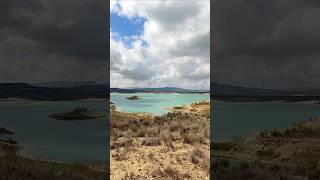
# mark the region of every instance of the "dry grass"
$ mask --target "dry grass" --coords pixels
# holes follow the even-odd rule
[[[9,156],[0,157],[0,179],[11,180],[34,180],[38,179],[55,180],[96,180],[100,179],[103,180],[107,176],[106,172],[98,171],[92,169],[88,166],[75,164],[57,163],[42,161],[37,161],[24,158],[17,156],[13,155]]]
[[[204,151],[199,148],[195,148],[192,152],[191,156],[191,160],[193,164],[199,165],[203,168],[209,171],[210,167],[210,160],[209,158]]]
[[[278,163],[272,163],[260,161],[258,160],[254,161],[250,161],[230,162],[226,160],[217,159],[212,161],[211,166],[211,179],[228,180],[232,179],[233,180],[253,179],[266,180],[282,179],[283,180],[318,180],[320,177],[319,169],[318,171],[316,168],[309,168],[303,165],[297,165]],[[228,166],[224,165],[228,163]]]
[[[275,129],[261,132],[257,135],[253,137],[249,137],[242,139],[221,143],[212,143],[212,155],[214,156],[211,163],[212,179],[219,179],[223,180],[228,179],[259,179],[263,180],[282,179],[294,180],[297,179],[320,180],[320,118],[313,118],[308,121],[295,124],[291,127],[284,129]],[[223,164],[228,164],[227,166]]]
[[[210,127],[209,112],[203,111],[209,107],[204,108],[202,107],[211,105],[207,103],[190,105],[198,107],[191,113],[186,110],[191,107],[174,107],[180,111],[170,112],[162,116],[154,116],[146,114],[128,113],[119,112],[114,110],[110,112],[111,158],[111,178],[116,179],[126,178],[131,179],[139,177],[149,177],[167,179],[183,179],[188,177],[205,179],[209,179],[209,171]],[[119,166],[128,166],[130,165],[138,170],[129,172],[128,169],[119,170]],[[185,171],[187,165],[191,172]],[[120,158],[121,154],[124,157]],[[125,154],[120,152],[126,152]]]

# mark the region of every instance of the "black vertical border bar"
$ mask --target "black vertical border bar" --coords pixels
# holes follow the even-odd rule
[[[214,7],[214,0],[210,1],[210,124],[210,147],[210,168],[209,172],[210,174],[210,178],[211,180],[213,176],[213,172],[214,172],[211,165],[212,165],[213,159],[212,160],[213,155],[211,150],[213,139],[214,139],[212,131],[214,130],[213,124],[214,118],[214,114],[212,114],[213,110],[213,99],[214,101],[213,93],[214,95],[213,90],[211,85],[213,82],[214,81],[213,72],[214,66],[213,68],[214,48],[214,29],[213,25]]]
[[[106,46],[107,50],[107,55],[106,70],[106,74],[107,78],[109,81],[107,85],[107,89],[106,91],[108,99],[106,102],[106,114],[107,112],[106,121],[106,153],[107,159],[106,172],[106,180],[109,180],[110,178],[110,81],[111,83],[110,78],[110,0],[103,0],[106,2],[107,6],[105,17],[106,17],[105,22],[106,34],[107,42],[108,42]]]

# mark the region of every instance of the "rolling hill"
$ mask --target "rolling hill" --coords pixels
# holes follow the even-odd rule
[[[95,85],[67,87],[41,87],[32,85],[25,83],[0,83],[0,98],[10,98],[12,97],[39,100],[72,100],[88,98],[94,97],[99,98],[107,98],[109,94],[107,85]]]

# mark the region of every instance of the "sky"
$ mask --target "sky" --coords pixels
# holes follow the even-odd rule
[[[213,7],[211,12],[212,28],[209,27],[209,2],[205,0],[149,1],[137,0],[116,1],[88,0],[0,0],[0,82],[36,82],[62,80],[87,80],[108,81],[111,75],[111,87],[134,87],[139,86],[150,87],[173,86],[188,88],[207,88],[210,81],[208,77],[211,72],[211,81],[250,87],[271,88],[280,89],[309,87],[320,88],[320,1],[316,0],[303,1],[299,0],[215,0],[211,3]],[[209,41],[211,36],[212,50],[210,64]],[[108,10],[112,12],[109,20]],[[111,29],[107,25],[110,19]],[[112,36],[109,43],[108,35]]]
[[[100,82],[105,82],[109,81],[109,69],[108,46],[109,42],[107,25],[109,20],[108,15],[108,1],[95,0],[0,0],[0,82],[38,82],[64,80],[72,80],[81,81],[90,80]]]
[[[320,88],[320,0],[308,0],[308,1],[296,0],[215,0],[213,4],[214,10],[212,16],[213,23],[212,44],[213,44],[211,80],[217,82],[250,87],[281,89],[302,88],[307,87]]]
[[[170,1],[172,0],[150,2],[141,0],[136,1],[132,0],[122,2],[115,6],[113,1],[109,5],[107,1],[97,0],[1,0],[0,5],[0,82],[38,82],[64,80],[72,80],[85,81],[90,80],[109,83],[109,76],[113,80],[111,84],[122,87],[135,86],[146,86],[150,87],[167,86],[174,86],[200,89],[208,88],[210,70],[209,63],[209,0]],[[109,9],[113,11],[109,20],[108,13]],[[111,19],[111,28],[107,27]],[[112,36],[110,44],[108,35]],[[110,67],[112,73],[108,72]],[[109,59],[109,49],[111,53]]]
[[[129,87],[175,87],[193,89],[209,89],[210,83],[210,0],[190,0],[186,1],[176,0],[155,0],[151,1],[133,0],[122,1],[112,0],[110,2],[110,86],[122,88]]]

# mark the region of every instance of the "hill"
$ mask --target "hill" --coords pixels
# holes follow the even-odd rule
[[[91,85],[85,86],[63,87],[41,87],[32,85],[25,83],[0,83],[0,98],[12,98],[12,97],[28,99],[39,100],[72,100],[88,98],[96,97],[97,98],[107,98],[109,94],[107,85]]]
[[[159,88],[123,88],[110,88],[110,92],[125,93],[161,93],[208,93],[211,91],[207,90],[197,90],[187,89],[172,87],[163,87]]]
[[[66,87],[81,86],[96,85],[96,82],[92,81],[70,81],[65,80],[61,81],[56,81],[44,82],[36,83],[32,83],[30,84],[36,86],[41,87]]]
[[[282,100],[290,102],[299,101],[320,100],[320,90],[315,88],[306,88],[290,89],[280,90],[272,89],[252,88],[237,86],[214,82],[210,84],[211,88],[211,94],[214,98],[218,100],[241,101],[265,101]]]

